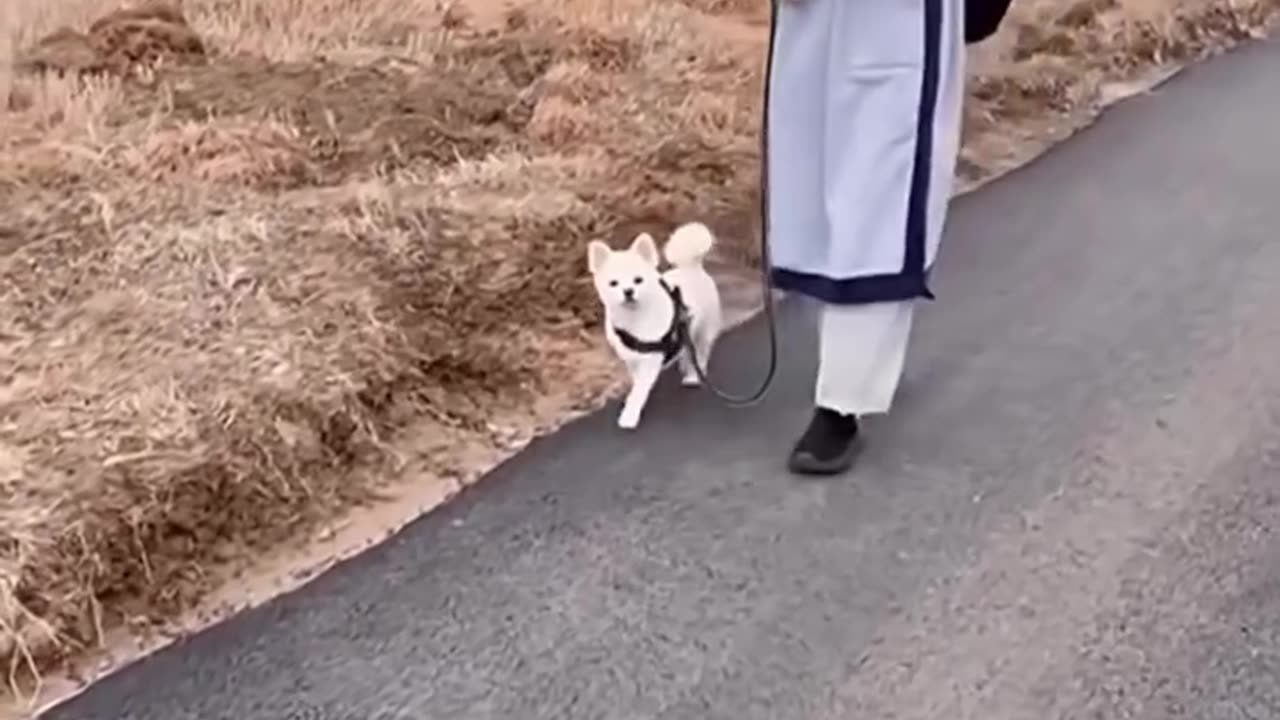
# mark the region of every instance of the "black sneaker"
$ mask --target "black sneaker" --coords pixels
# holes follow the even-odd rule
[[[793,473],[808,475],[831,475],[843,473],[851,468],[859,448],[859,426],[856,416],[841,414],[819,406],[815,412],[808,427],[792,451],[788,465]]]

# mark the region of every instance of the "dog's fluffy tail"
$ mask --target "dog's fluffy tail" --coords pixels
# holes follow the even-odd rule
[[[674,267],[687,267],[700,265],[715,243],[712,232],[705,224],[694,222],[682,225],[673,232],[664,249],[664,254],[668,262]]]

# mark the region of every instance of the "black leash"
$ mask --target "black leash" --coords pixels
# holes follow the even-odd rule
[[[770,0],[770,27],[764,72],[760,138],[760,250],[761,286],[764,315],[769,337],[769,366],[763,381],[755,391],[745,396],[735,396],[724,391],[710,381],[687,331],[682,333],[681,339],[694,364],[698,378],[704,387],[722,401],[733,407],[748,407],[758,404],[767,394],[776,376],[778,361],[778,344],[774,304],[771,290],[772,276],[769,247],[769,205],[768,164],[769,104],[777,29],[780,0]],[[681,312],[677,306],[677,315]]]

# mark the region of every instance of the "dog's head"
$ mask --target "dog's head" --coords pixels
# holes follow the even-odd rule
[[[588,255],[589,266],[597,292],[602,302],[612,313],[643,313],[662,306],[667,301],[665,292],[660,285],[659,256],[654,239],[646,232],[636,237],[628,249],[617,252],[601,241],[593,241],[589,244]]]

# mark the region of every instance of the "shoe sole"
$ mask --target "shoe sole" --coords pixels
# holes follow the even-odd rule
[[[806,452],[793,452],[788,461],[788,469],[795,474],[811,476],[827,476],[843,474],[852,468],[862,447],[861,437],[857,437],[850,444],[848,448],[837,457],[827,460],[821,460]]]

